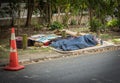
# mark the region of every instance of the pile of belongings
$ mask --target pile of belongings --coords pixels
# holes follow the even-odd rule
[[[65,39],[63,36],[62,34],[62,36],[54,34],[45,35],[43,34],[34,35],[29,38],[31,40],[35,41],[34,46],[41,46],[45,45],[43,46],[48,46],[48,45],[56,49],[64,51],[69,51],[81,49],[94,46],[98,45],[99,41],[97,40],[98,38],[93,35],[89,34],[85,34],[81,33],[78,34],[78,32],[74,32],[69,30],[64,30],[64,32],[68,35]]]
[[[28,38],[36,43],[33,44],[35,45],[36,47],[38,43],[38,46],[42,46],[43,45],[48,46],[52,40],[56,39],[57,38],[62,37],[55,34],[43,35],[45,34],[37,34],[39,35],[34,35]]]

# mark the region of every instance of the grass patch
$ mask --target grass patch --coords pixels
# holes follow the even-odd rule
[[[120,38],[118,39],[112,39],[112,42],[116,44],[120,44]]]
[[[0,59],[7,58],[9,57],[10,48],[9,45],[9,39],[7,37],[6,39],[2,39],[2,41],[0,41]]]
[[[52,50],[48,47],[36,47],[32,46],[34,47],[29,47],[29,48],[24,50],[22,49],[18,49],[18,54],[22,55],[25,54],[34,54],[44,52],[51,52]]]
[[[109,34],[102,34],[101,33],[100,38],[104,40],[108,40],[113,38],[113,36]]]
[[[77,27],[69,29],[72,31],[79,32],[81,32],[86,33],[87,31],[87,33],[90,32],[90,29],[86,27],[80,27],[76,28]]]
[[[0,47],[0,59],[7,58],[9,57],[9,51],[1,46]]]

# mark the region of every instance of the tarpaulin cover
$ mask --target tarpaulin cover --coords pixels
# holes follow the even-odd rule
[[[90,34],[86,34],[88,35],[78,36],[80,37],[76,37],[72,38],[74,37],[67,39],[63,39],[55,41],[53,41],[50,45],[50,46],[60,50],[67,51],[77,50],[80,49],[88,47],[91,47],[97,45],[97,41],[96,41],[94,36]]]

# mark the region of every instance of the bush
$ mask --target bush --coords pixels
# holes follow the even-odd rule
[[[57,30],[63,29],[64,25],[63,27],[63,24],[59,23],[61,22],[55,21],[50,25],[50,30],[52,30],[59,29]]]
[[[108,27],[114,27],[118,26],[119,22],[117,19],[113,19],[109,21],[108,21],[106,25]]]
[[[76,20],[72,19],[70,24],[72,25],[76,25],[77,24]]]
[[[38,23],[34,24],[34,28],[37,32],[37,30],[40,30],[44,27],[40,24],[36,24]]]
[[[115,31],[120,29],[120,20],[116,19],[113,19],[109,21],[106,23],[107,28],[110,28],[111,30],[115,30]]]
[[[101,22],[99,22],[101,21],[95,18],[93,18],[93,19],[90,23],[90,27],[91,25],[90,30],[90,31],[94,32],[98,32],[97,31],[101,29],[99,28],[103,28],[100,26],[103,26]]]

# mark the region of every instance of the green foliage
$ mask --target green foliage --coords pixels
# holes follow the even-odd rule
[[[119,24],[119,20],[115,19],[111,19],[113,20],[108,21],[106,25],[108,27],[117,27]]]
[[[106,23],[106,27],[111,30],[118,31],[120,30],[120,26],[119,28],[120,24],[120,20],[116,19],[113,19],[111,20]]]
[[[43,27],[41,24],[37,23],[35,24],[34,25],[34,29],[37,30],[41,30]]]
[[[37,16],[40,14],[40,10],[37,8],[33,10],[33,14]]]
[[[101,30],[99,29],[103,27],[101,27],[102,25],[102,24],[100,20],[95,18],[94,17],[90,23],[90,27],[91,25],[90,30],[90,31],[95,32],[97,32],[99,30]]]
[[[77,24],[76,20],[72,19],[70,24],[72,25],[76,25]]]
[[[67,27],[68,25],[68,21],[70,16],[67,14],[63,17],[63,25]]]
[[[38,20],[33,20],[33,21],[34,30],[38,31],[36,30],[41,30],[43,27],[44,26],[40,24],[36,21]]]
[[[59,23],[61,22],[55,21],[50,25],[50,29],[52,30],[59,29],[63,29],[64,25],[63,27],[63,24]]]

